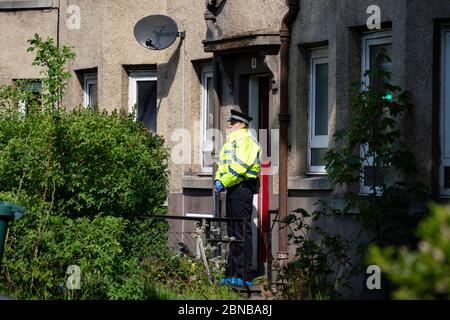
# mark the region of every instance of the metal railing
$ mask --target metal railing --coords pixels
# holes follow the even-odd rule
[[[179,221],[185,221],[196,222],[197,226],[192,232],[182,230],[180,233],[169,229],[168,236],[168,241],[174,246],[180,246],[181,243],[187,250],[192,251],[193,248],[196,248],[198,258],[202,259],[206,271],[209,277],[212,279],[205,251],[205,248],[208,244],[220,247],[215,254],[220,255],[225,251],[229,254],[229,245],[232,243],[241,243],[244,249],[246,245],[245,234],[246,236],[245,220],[250,220],[243,218],[227,218],[205,217],[194,217],[182,216],[164,215],[151,218],[165,220],[170,222]],[[233,222],[240,222],[242,225],[242,239],[236,239],[223,234],[227,230],[220,225],[225,223],[228,224]],[[243,277],[245,280],[248,270],[246,250],[243,250],[243,254],[244,266]],[[226,245],[225,250],[221,250],[220,249],[221,245]],[[225,255],[225,261],[229,262],[228,255]],[[190,239],[186,237],[186,235],[190,236]],[[189,244],[190,240],[194,242]]]

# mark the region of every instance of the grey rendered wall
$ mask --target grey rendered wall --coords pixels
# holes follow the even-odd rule
[[[96,68],[100,65],[101,60],[103,37],[103,23],[104,1],[74,0],[63,0],[61,4],[60,37],[62,45],[71,46],[76,55],[76,59],[67,67],[74,71]],[[82,77],[78,78],[79,74],[73,73],[68,85],[68,90],[63,102],[66,107],[71,108],[83,104],[83,81]],[[69,28],[67,23],[70,18],[72,13],[70,10],[73,5],[80,7],[80,29],[73,29]]]
[[[1,45],[0,54],[0,85],[8,84],[12,84],[11,80],[16,79],[31,79],[40,77],[40,69],[36,67],[32,67],[32,63],[34,59],[34,54],[26,51],[29,46],[27,40],[33,38],[35,33],[39,33],[43,38],[51,37],[56,38],[57,22],[57,10],[44,10],[20,11],[5,11],[0,9],[0,41]]]
[[[245,32],[249,32],[259,30],[273,30],[278,31],[281,26],[281,20],[284,14],[288,10],[284,0],[255,0],[251,1],[239,0],[226,1],[226,2],[217,20],[217,24],[222,31],[224,36]]]

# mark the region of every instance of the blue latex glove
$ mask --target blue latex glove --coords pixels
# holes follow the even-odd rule
[[[217,192],[221,192],[225,191],[225,187],[223,185],[219,180],[216,180],[214,181],[215,189]]]

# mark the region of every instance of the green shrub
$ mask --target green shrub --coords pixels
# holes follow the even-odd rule
[[[161,138],[147,134],[129,117],[115,113],[110,115],[94,111],[60,112],[61,123],[58,128],[61,139],[51,139],[53,118],[39,113],[25,117],[9,112],[16,117],[0,117],[1,137],[11,136],[0,147],[0,191],[4,192],[2,199],[20,203],[29,209],[25,217],[11,227],[5,254],[6,263],[2,275],[6,292],[22,298],[34,298],[53,299],[68,297],[66,291],[58,289],[58,285],[65,286],[66,272],[68,265],[79,265],[83,273],[83,289],[71,298],[144,298],[144,282],[141,276],[142,269],[136,260],[166,243],[167,224],[151,219],[137,219],[140,215],[149,217],[164,213],[163,203],[167,195],[166,152]],[[92,126],[91,130],[86,129],[92,121],[107,124],[109,135],[102,126]],[[77,136],[77,142],[69,138],[69,133]],[[15,132],[10,129],[17,123]]]
[[[229,287],[217,284],[217,279],[210,280],[201,261],[195,259],[184,254],[174,252],[170,250],[165,251],[161,250],[159,253],[147,258],[143,262],[144,271],[147,286],[151,289],[149,293],[149,298],[154,299],[173,300],[177,299],[200,300],[238,300],[242,297]]]
[[[114,112],[109,114],[95,110],[72,111],[61,111],[53,114],[32,113],[25,118],[11,111],[0,115],[0,191],[15,191],[21,190],[27,193],[45,195],[45,200],[52,201],[57,209],[72,215],[80,214],[93,216],[99,213],[134,216],[146,213],[154,214],[161,213],[160,209],[167,196],[167,152],[162,138],[144,133],[139,124],[134,122],[131,117]],[[56,185],[51,189],[52,183]]]
[[[63,64],[74,57],[69,48],[57,48],[52,39],[44,41],[37,35],[30,42],[30,51],[36,51],[35,64],[44,67],[43,90],[38,98],[30,93],[25,82],[19,82],[16,87],[0,87],[0,199],[21,204],[28,209],[24,218],[12,224],[8,236],[4,258],[5,263],[0,275],[0,290],[20,298],[35,299],[145,299],[145,284],[139,258],[154,247],[165,246],[167,224],[151,218],[166,212],[163,204],[167,197],[168,172],[167,167],[168,152],[161,137],[147,133],[129,114],[119,112],[105,113],[97,109],[68,111],[58,108],[68,76]],[[66,291],[67,268],[71,265],[78,265],[81,270],[81,291]],[[28,103],[26,115],[19,112],[19,102]]]
[[[48,203],[39,203],[33,206],[30,202],[27,214],[10,229],[8,245],[5,254],[7,258],[4,270],[4,286],[7,291],[21,298],[28,299],[51,299],[72,298],[89,299],[124,298],[143,298],[143,281],[140,286],[135,284],[130,288],[129,283],[137,278],[141,271],[140,267],[136,258],[127,259],[121,243],[125,232],[127,223],[127,219],[108,216],[98,216],[92,219],[85,217],[73,219],[59,215],[49,215],[44,231],[44,225],[34,223],[40,220],[41,213],[47,211]],[[66,282],[68,278],[67,268],[72,265],[78,265],[81,270],[81,290],[71,293],[66,289]]]
[[[420,240],[417,250],[413,250],[405,247],[397,248],[393,247],[383,248],[372,246],[369,252],[368,263],[378,265],[391,281],[397,286],[397,290],[392,294],[394,299],[450,299],[450,207],[430,205],[430,215],[419,224],[418,233]]]
[[[283,284],[282,297],[289,300],[324,300],[341,298],[340,289],[351,288],[350,279],[355,271],[352,265],[350,253],[354,243],[337,234],[332,234],[328,232],[318,224],[322,220],[332,215],[325,210],[316,210],[311,214],[303,209],[297,209],[287,216],[284,221],[290,231],[288,237],[291,244],[295,246],[296,250],[294,260],[279,271],[279,278]]]

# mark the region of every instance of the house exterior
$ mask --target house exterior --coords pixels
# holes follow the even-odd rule
[[[212,188],[213,159],[221,145],[227,117],[233,107],[255,118],[252,127],[265,148],[264,160],[268,174],[264,184],[265,191],[255,200],[260,224],[262,211],[277,210],[283,205],[286,213],[301,207],[311,212],[317,200],[338,199],[341,190],[329,182],[321,156],[327,148],[333,146],[333,135],[336,130],[347,127],[350,119],[351,96],[349,90],[351,83],[363,79],[364,71],[370,68],[373,55],[383,46],[393,61],[382,66],[393,73],[392,82],[413,93],[414,112],[403,119],[404,134],[416,157],[421,181],[426,184],[435,200],[445,201],[450,195],[450,3],[445,0],[424,1],[420,0],[376,1],[356,0],[266,0],[244,1],[197,0],[175,1],[115,0],[109,1],[69,0],[1,1],[0,6],[0,85],[11,84],[16,79],[39,79],[39,70],[31,66],[32,55],[26,52],[27,41],[35,33],[57,39],[61,45],[72,46],[78,57],[68,66],[73,73],[64,102],[67,107],[98,105],[109,110],[132,107],[141,98],[148,101],[145,120],[151,130],[164,136],[171,151],[169,214],[181,216],[211,215],[214,211],[214,196]],[[142,17],[157,14],[169,15],[186,34],[184,39],[178,38],[171,47],[160,51],[146,49],[134,39],[133,27]],[[337,217],[328,228],[354,239],[360,229],[353,221]],[[279,234],[276,223],[272,240],[272,254],[282,260],[293,256],[293,247],[283,247],[283,233]],[[355,279],[353,297],[364,291],[364,277]],[[181,233],[192,230],[190,223],[176,222],[173,227]],[[283,19],[289,11],[293,12],[288,28],[283,31]],[[282,126],[287,127],[287,140],[282,137]],[[282,46],[287,45],[288,60],[283,54]],[[363,182],[360,193],[366,192]],[[288,73],[282,73],[284,63]]]

